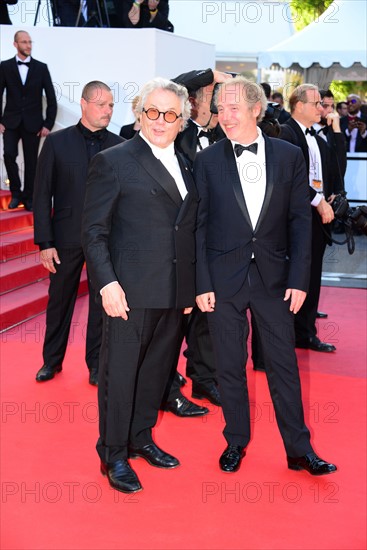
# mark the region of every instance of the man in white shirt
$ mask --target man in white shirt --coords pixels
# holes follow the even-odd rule
[[[197,234],[197,303],[202,312],[206,312],[213,343],[225,424],[223,433],[228,445],[219,459],[220,470],[232,473],[239,469],[250,440],[250,410],[246,376],[248,322],[246,313],[250,307],[261,332],[267,378],[279,428],[286,451],[288,467],[294,470],[306,469],[312,475],[328,474],[336,470],[335,466],[324,461],[315,454],[310,443],[310,434],[304,422],[298,367],[294,347],[295,340],[293,316],[301,309],[308,288],[311,244],[311,217],[306,173],[301,151],[296,147],[261,134],[256,124],[263,118],[267,104],[265,95],[261,87],[241,77],[237,77],[232,81],[220,85],[217,99],[218,119],[228,139],[222,140],[198,154],[194,164],[194,174],[200,198],[198,210]],[[271,464],[273,454],[270,449],[267,463]]]
[[[142,457],[155,467],[172,468],[179,466],[179,461],[159,448],[152,440],[152,429],[156,422],[159,408],[174,360],[184,312],[190,312],[195,302],[195,249],[194,234],[198,197],[191,173],[183,156],[175,151],[174,140],[190,116],[190,106],[186,89],[168,80],[158,78],[149,82],[142,88],[136,109],[142,129],[129,141],[96,155],[92,161],[87,186],[82,234],[82,240],[88,268],[94,287],[100,290],[104,312],[99,381],[98,388],[100,436],[97,445],[102,473],[108,476],[110,485],[118,491],[132,493],[143,489],[127,458]]]
[[[332,161],[331,151],[326,142],[316,132],[313,125],[320,122],[322,113],[321,98],[318,88],[311,84],[303,84],[295,89],[289,99],[291,111],[291,117],[281,128],[280,138],[300,147],[305,161],[308,177],[310,200],[312,208],[312,236],[311,243],[312,247],[309,290],[306,299],[300,311],[295,317],[296,347],[327,353],[336,351],[335,346],[331,343],[321,341],[317,334],[316,318],[320,293],[323,257],[326,246],[330,242],[330,223],[334,218],[334,213],[330,203],[334,194],[340,191],[340,178],[337,172],[337,163]]]

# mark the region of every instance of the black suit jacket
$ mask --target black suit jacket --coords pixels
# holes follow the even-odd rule
[[[38,133],[43,126],[51,130],[54,124],[57,112],[57,103],[54,89],[48,69],[47,65],[41,62],[31,58],[30,64],[26,81],[24,86],[20,77],[16,59],[13,58],[0,63],[0,102],[1,106],[0,121],[7,129],[16,129],[22,122],[27,132]],[[47,100],[46,116],[43,118],[43,107],[42,103],[43,91],[45,92]],[[6,103],[4,113],[2,109],[2,97],[6,89]]]
[[[197,232],[197,295],[214,291],[223,299],[232,297],[239,291],[246,279],[252,255],[254,254],[259,271],[269,294],[273,296],[282,295],[287,287],[307,291],[309,282],[311,230],[311,210],[309,201],[308,180],[301,151],[296,147],[281,141],[264,136],[266,150],[266,192],[261,212],[256,227],[252,227],[242,189],[231,141],[225,139],[198,153],[194,165],[194,174],[200,198],[198,213]]]
[[[363,139],[359,131],[358,131],[356,143],[356,147],[355,152],[367,152],[367,137]],[[340,121],[341,129],[345,136],[347,144],[347,151],[351,150],[350,149],[350,136],[347,136],[345,132],[348,128],[348,116],[343,116]],[[360,116],[361,120],[367,124],[367,116],[366,116],[362,114]]]
[[[183,202],[174,180],[160,161],[155,158],[149,146],[140,136],[136,136],[129,141],[96,155],[92,160],[88,179],[83,221],[82,242],[89,272],[96,288],[100,289],[110,282],[117,280],[124,290],[130,307],[141,308],[181,308],[193,306],[195,302],[195,244],[194,235],[198,197],[191,173],[183,157],[176,153],[188,192]]]
[[[338,193],[340,190],[338,186],[340,181],[336,173],[335,166],[332,160],[329,149],[325,141],[320,136],[316,136],[316,138],[320,151],[322,167],[324,194],[325,198],[327,198],[333,193]],[[309,151],[305,135],[297,122],[292,117],[283,125],[281,125],[281,132],[279,138],[289,142],[301,148],[306,163],[307,175],[309,172]],[[315,197],[316,191],[309,186],[309,189],[311,200]]]
[[[52,243],[55,247],[68,248],[81,247],[81,223],[88,169],[88,157],[85,139],[76,125],[50,134],[46,138],[38,160],[35,182],[33,203],[34,221],[34,240],[36,244],[45,243]],[[120,137],[107,131],[107,136],[102,145],[103,150],[124,141]]]
[[[188,160],[193,164],[197,153],[198,137],[198,127],[190,118],[187,123],[187,127],[183,131],[179,133],[175,141],[175,145],[180,152],[185,155]]]

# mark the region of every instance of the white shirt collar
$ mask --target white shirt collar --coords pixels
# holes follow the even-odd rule
[[[264,141],[264,138],[260,128],[258,126],[256,127],[258,136],[255,140],[250,143],[246,144],[231,140],[232,145],[233,149],[235,145],[238,144],[242,145],[243,146],[248,146],[252,144],[252,143],[256,143],[260,146]]]
[[[164,158],[171,158],[175,156],[175,154],[174,143],[171,143],[168,147],[164,148],[157,147],[156,145],[152,144],[146,136],[140,131],[139,134],[142,139],[148,144],[151,149],[154,156],[159,160],[163,159]]]
[[[305,135],[305,133],[308,128],[299,121],[296,119],[294,119],[300,127],[304,135]]]
[[[25,59],[23,60],[18,57],[18,55],[15,56],[16,61],[20,61],[24,63],[27,63],[31,61],[31,56],[29,56]]]

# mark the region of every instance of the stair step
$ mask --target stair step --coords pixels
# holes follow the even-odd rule
[[[6,234],[1,236],[0,261],[7,261],[16,258],[22,257],[30,253],[38,250],[38,246],[34,244],[33,239],[34,239],[33,228],[28,228]]]
[[[10,191],[0,190],[0,209],[2,209],[3,210],[8,208],[8,205],[11,199],[11,195]]]
[[[48,272],[40,262],[39,253],[37,252],[20,257],[6,262],[0,263],[0,294],[28,285],[43,279],[48,278]]]
[[[6,330],[13,326],[30,319],[39,314],[43,313],[46,309],[48,298],[49,279],[45,279],[27,286],[7,293],[1,296],[0,331]],[[86,269],[83,269],[79,287],[78,296],[85,295],[88,291],[87,276]]]
[[[7,210],[0,211],[0,233],[7,233],[13,231],[19,230],[23,228],[28,228],[33,226],[33,213],[25,210],[16,209],[16,210],[7,211]]]

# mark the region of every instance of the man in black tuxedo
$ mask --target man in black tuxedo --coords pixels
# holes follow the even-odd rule
[[[110,88],[102,82],[92,81],[84,87],[81,100],[82,117],[77,125],[50,134],[46,139],[39,158],[36,175],[34,198],[34,241],[39,245],[42,264],[50,273],[49,298],[46,317],[46,331],[43,349],[44,364],[35,377],[39,383],[52,379],[61,370],[67,346],[73,312],[77,295],[82,268],[85,260],[81,244],[81,222],[89,160],[97,153],[123,141],[120,137],[107,131],[113,110],[113,97]],[[102,321],[102,311],[100,303],[96,303],[93,287],[89,280],[89,311],[86,338],[86,361],[89,371],[89,382],[93,385],[97,385],[98,379],[99,350],[101,341]]]
[[[15,58],[4,61],[0,64],[0,103],[1,107],[0,120],[0,131],[4,136],[4,161],[10,183],[10,189],[12,196],[9,208],[14,209],[22,202],[27,210],[32,210],[32,203],[33,189],[40,138],[48,135],[54,124],[57,111],[57,104],[53,84],[46,64],[31,58],[32,44],[30,35],[24,31],[18,31],[14,37],[14,45],[17,50]],[[16,162],[19,140],[22,140],[24,160],[24,187],[22,193],[18,166]],[[43,117],[43,90],[46,95],[47,101],[46,118]],[[2,97],[6,89],[6,104],[3,113],[2,106]]]
[[[350,94],[347,98],[347,102],[348,115],[341,118],[341,128],[346,137],[347,143],[347,152],[367,152],[367,116],[361,113],[361,108],[362,103],[359,96],[355,94]]]
[[[310,441],[310,434],[304,422],[299,375],[294,346],[294,327],[293,316],[299,311],[305,298],[308,285],[310,261],[311,217],[306,173],[301,151],[297,148],[261,133],[257,126],[267,107],[266,97],[261,87],[241,77],[220,85],[217,100],[219,122],[228,139],[222,140],[198,154],[193,168],[200,199],[197,226],[197,303],[202,311],[206,311],[213,342],[225,423],[224,435],[228,445],[220,458],[220,468],[226,472],[234,472],[238,470],[250,439],[249,401],[246,378],[247,345],[244,336],[248,335],[247,311],[250,307],[262,334],[266,373],[278,424],[287,454],[288,468],[296,470],[305,469],[313,475],[325,474],[336,470],[335,466],[322,460],[314,453]]]
[[[158,448],[152,438],[152,429],[156,423],[159,408],[175,356],[185,308],[191,309],[195,302],[195,243],[194,234],[198,197],[190,170],[183,156],[174,150],[174,140],[190,116],[190,106],[186,89],[166,79],[158,78],[147,83],[142,89],[136,110],[140,118],[141,132],[128,141],[96,156],[92,163],[88,179],[83,222],[82,239],[88,267],[94,284],[101,294],[104,311],[99,383],[98,387],[100,436],[97,445],[102,473],[108,476],[110,485],[117,490],[130,493],[141,490],[141,484],[126,458],[142,457],[155,467],[173,468],[179,465],[179,460]]]
[[[232,77],[231,75],[210,69],[204,70],[194,70],[180,75],[172,80],[184,86],[188,91],[191,108],[191,116],[185,129],[178,134],[175,143],[176,147],[187,159],[191,167],[198,151],[202,150],[225,136],[218,124],[217,114],[211,112],[211,103],[215,84]],[[192,379],[192,396],[199,399],[207,399],[215,405],[220,406],[220,397],[218,392],[213,353],[206,316],[196,306],[184,324],[182,338],[186,336],[187,348],[184,353],[187,359],[186,368],[186,375]],[[180,417],[189,417],[206,415],[209,411],[206,407],[200,407],[185,397],[180,390],[181,381],[174,369],[173,377],[169,384],[165,401],[163,405],[164,409]],[[176,356],[180,356],[181,342]]]
[[[334,213],[328,201],[332,201],[334,194],[340,192],[342,185],[337,163],[324,139],[317,135],[313,125],[321,120],[322,109],[320,96],[318,88],[311,84],[305,84],[297,87],[291,95],[289,100],[291,112],[291,117],[281,128],[280,138],[300,147],[304,157],[309,178],[309,191],[312,208],[312,242],[310,280],[308,293],[302,308],[295,318],[296,347],[322,352],[332,352],[336,349],[333,344],[321,341],[317,335],[316,319],[321,286],[322,266],[323,257],[326,246],[330,242],[330,223],[334,218]]]

